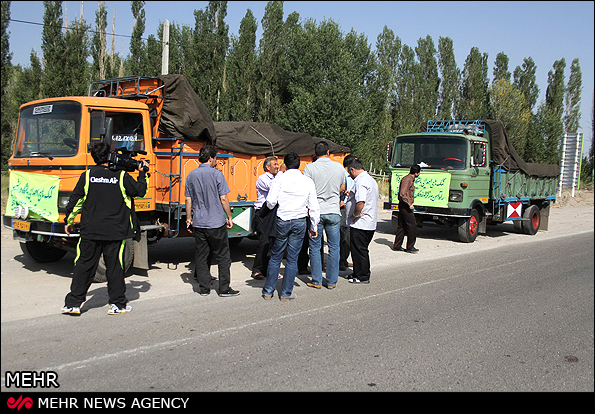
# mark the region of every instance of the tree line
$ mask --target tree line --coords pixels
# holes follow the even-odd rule
[[[194,25],[169,23],[169,73],[183,74],[210,111],[214,121],[252,121],[274,123],[287,130],[303,132],[348,146],[367,164],[386,170],[386,147],[399,134],[417,132],[422,122],[432,119],[500,119],[519,154],[527,162],[559,163],[563,133],[578,132],[582,84],[579,59],[571,61],[569,80],[565,81],[566,59],[556,60],[548,74],[545,100],[538,104],[539,89],[535,75],[537,66],[529,55],[511,72],[507,55],[502,51],[496,56],[491,75],[488,69],[489,56],[477,47],[472,47],[461,69],[456,65],[452,38],[439,36],[437,45],[429,35],[408,46],[387,26],[377,38],[373,48],[365,35],[351,30],[346,33],[331,18],[318,22],[312,19],[301,19],[297,12],[289,13],[285,21],[283,1],[269,1],[260,22],[263,33],[257,45],[257,20],[249,8],[241,21],[238,35],[228,33],[226,1],[210,1],[204,9],[194,10]],[[32,50],[29,67],[12,66],[9,42],[10,2],[2,2],[2,163],[5,168],[21,104],[38,98],[88,94],[88,83],[95,80],[131,75],[156,76],[161,73],[162,23],[145,38],[145,1],[130,1],[130,11],[135,20],[127,56],[117,52],[114,38],[115,14],[111,23],[112,41],[108,48],[108,25],[106,4],[100,0],[93,27],[81,17],[65,22],[61,1],[44,1],[41,58]],[[593,148],[582,162],[591,179],[593,175]]]

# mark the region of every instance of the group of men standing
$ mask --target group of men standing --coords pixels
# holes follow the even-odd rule
[[[343,165],[331,159],[328,143],[321,140],[315,147],[315,161],[305,167],[303,175],[299,170],[300,158],[296,153],[287,154],[284,159],[285,172],[280,172],[276,157],[268,157],[263,164],[265,172],[256,180],[257,196],[254,226],[259,236],[259,243],[251,277],[266,280],[262,293],[264,300],[272,299],[280,271],[281,260],[286,253],[286,262],[279,296],[282,301],[294,300],[293,284],[298,271],[298,262],[301,251],[307,251],[310,263],[311,279],[307,286],[318,289],[323,287],[323,235],[327,235],[328,255],[326,266],[326,289],[334,289],[337,285],[340,269],[345,269],[350,249],[353,260],[353,272],[348,279],[352,283],[369,283],[370,265],[368,246],[376,229],[377,213],[378,187],[375,181],[364,169],[360,161],[352,155],[346,156]],[[302,249],[303,243],[308,243],[307,249]],[[349,233],[349,243],[344,241]],[[270,249],[270,261],[266,256]]]
[[[298,153],[289,153],[284,157],[282,172],[277,157],[267,157],[263,162],[264,173],[259,176],[256,183],[257,197],[253,225],[258,237],[258,245],[252,271],[252,278],[266,280],[261,294],[266,301],[273,298],[279,277],[282,260],[286,259],[279,295],[280,301],[288,301],[296,298],[293,288],[303,243],[307,243],[308,258],[310,262],[311,280],[306,286],[318,289],[323,287],[323,234],[327,236],[328,254],[326,269],[326,289],[334,289],[337,285],[340,269],[346,269],[349,252],[353,261],[353,272],[347,279],[353,284],[368,284],[370,279],[370,263],[368,246],[376,229],[377,215],[378,184],[364,169],[361,161],[351,154],[346,157],[343,165],[331,159],[328,143],[320,140],[315,146],[315,161],[304,168],[304,174],[299,170],[301,161]],[[222,173],[215,168],[217,147],[205,145],[199,153],[200,166],[188,175],[185,192],[188,230],[193,233],[195,240],[195,270],[201,296],[210,293],[211,278],[209,270],[210,257],[217,260],[219,271],[219,296],[237,296],[239,292],[229,287],[231,259],[226,234],[233,224],[227,195],[230,191]]]
[[[264,162],[264,174],[260,175],[256,183],[257,195],[253,225],[259,239],[251,276],[256,279],[266,279],[262,292],[263,299],[272,299],[278,281],[282,259],[286,260],[279,297],[282,302],[296,298],[293,287],[298,268],[298,259],[301,251],[308,251],[312,279],[306,285],[319,290],[323,285],[323,234],[327,235],[328,255],[325,271],[327,289],[334,289],[338,283],[339,271],[347,268],[347,258],[351,253],[353,272],[346,278],[353,284],[370,284],[369,245],[376,229],[377,217],[378,184],[364,169],[360,160],[352,155],[345,156],[343,165],[331,159],[328,142],[320,141],[315,146],[315,161],[305,166],[303,175],[299,169],[301,161],[297,152],[288,153],[284,158],[282,173],[276,157],[267,157]],[[227,231],[232,228],[233,222],[228,195],[230,190],[222,172],[216,168],[217,146],[206,145],[201,148],[198,158],[200,165],[187,176],[185,190],[186,223],[195,240],[195,277],[199,284],[199,294],[205,296],[210,293],[212,278],[210,274],[211,259],[218,262],[219,296],[238,296],[240,292],[230,287],[231,258]],[[125,296],[122,251],[113,254],[134,229],[125,225],[123,235],[116,240],[82,249],[99,238],[90,233],[91,225],[84,225],[92,215],[86,211],[98,204],[97,197],[103,197],[106,190],[88,185],[90,174],[82,174],[67,208],[68,214],[65,229],[68,233],[77,210],[74,205],[83,207],[80,251],[85,253],[77,257],[71,291],[67,296],[61,312],[78,315],[96,269],[100,254],[108,255],[108,290],[110,294],[110,315],[131,311]],[[123,223],[133,222],[131,197],[142,195],[146,190],[144,170],[146,162],[139,164],[139,183],[123,172],[114,173],[107,166],[108,147],[98,144],[93,147],[92,154],[98,166],[90,172],[100,174],[119,175],[120,202],[112,204],[124,212],[117,214]],[[411,193],[411,200],[401,200],[400,208],[413,210],[413,181],[419,174],[419,168],[406,189]],[[397,233],[393,249],[400,250],[403,234]],[[406,252],[412,250],[416,235],[409,234]],[[412,220],[404,216],[403,227],[413,226]],[[307,249],[301,248],[307,242]]]

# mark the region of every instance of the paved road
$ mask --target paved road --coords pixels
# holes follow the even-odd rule
[[[497,231],[471,245],[462,245],[439,233],[423,229],[426,238],[419,244],[422,254],[415,256],[392,252],[386,248],[391,239],[385,219],[373,243],[374,280],[368,286],[354,286],[341,279],[337,290],[315,290],[305,287],[305,279],[297,281],[298,300],[287,303],[260,299],[261,283],[236,275],[234,286],[243,292],[236,298],[199,297],[188,266],[193,245],[172,240],[151,251],[155,261],[149,276],[135,275],[128,278],[129,294],[134,311],[127,315],[107,316],[105,284],[94,285],[81,317],[69,317],[57,313],[70,282],[68,266],[61,262],[43,270],[17,254],[5,259],[5,233],[2,242],[2,391],[6,391],[3,372],[19,370],[56,371],[61,391],[310,391],[411,391],[593,391],[593,228],[591,207],[590,229],[583,224],[571,234],[551,229],[532,237]],[[234,261],[237,275],[250,266],[251,258],[236,250]],[[7,272],[3,264],[10,261],[19,272]],[[34,313],[18,312],[18,308],[31,306]],[[243,249],[251,249],[250,242],[242,242]]]

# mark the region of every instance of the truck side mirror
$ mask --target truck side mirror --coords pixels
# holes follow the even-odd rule
[[[390,164],[392,160],[392,156],[393,144],[389,142],[387,145],[387,162],[388,162],[390,166]]]
[[[100,140],[104,138],[106,134],[105,118],[105,113],[103,110],[91,109],[90,108],[91,131],[91,140]]]

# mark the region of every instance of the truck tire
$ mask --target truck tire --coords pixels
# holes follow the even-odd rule
[[[463,218],[459,219],[458,229],[459,241],[466,243],[471,243],[475,241],[479,232],[479,226],[480,218],[479,214],[476,209],[472,209],[471,213],[469,218]]]
[[[231,248],[233,248],[239,245],[243,239],[243,237],[234,237],[228,239],[230,249]]]
[[[134,244],[132,239],[127,239],[124,250],[124,271],[125,273],[130,269],[134,259]],[[94,275],[93,282],[96,283],[100,283],[107,282],[106,269],[104,259],[102,254],[99,261],[95,276]]]
[[[54,262],[59,260],[63,258],[67,251],[54,247],[48,245],[47,243],[34,241],[27,241],[25,242],[21,242],[20,245],[21,249],[26,256],[39,263],[45,263]]]
[[[523,215],[522,228],[524,233],[530,235],[535,235],[538,231],[540,226],[541,218],[540,214],[540,210],[537,205],[532,205],[524,211]]]

